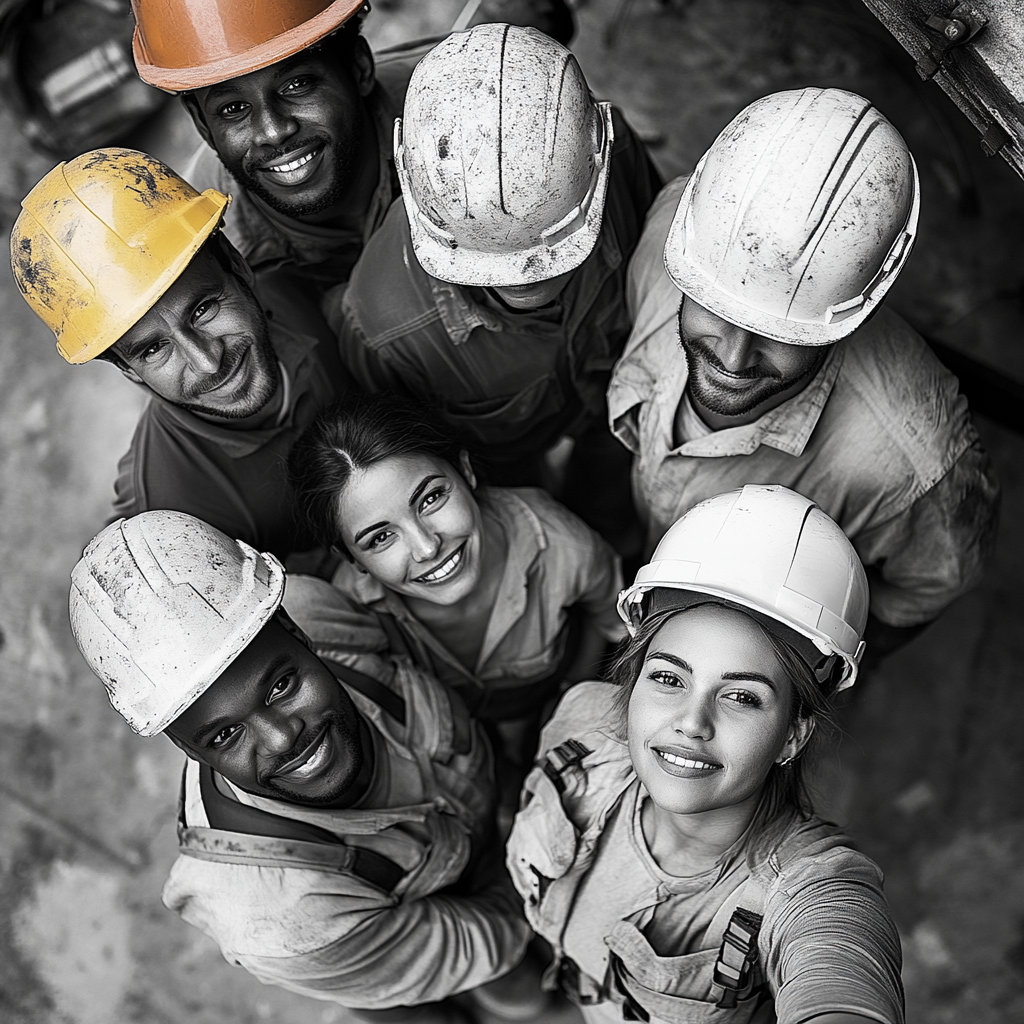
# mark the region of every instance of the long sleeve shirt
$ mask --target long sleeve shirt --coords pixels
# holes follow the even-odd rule
[[[665,187],[654,205],[629,270],[628,298],[635,325],[622,357],[614,369],[608,393],[609,423],[614,434],[634,453],[633,490],[651,549],[671,524],[697,502],[748,483],[783,484],[816,501],[847,533],[870,576],[872,614],[888,625],[902,627],[928,622],[979,580],[993,545],[999,486],[953,375],[940,364],[923,340],[900,316],[885,308],[829,351],[822,366],[803,390],[750,424],[713,431],[698,430],[680,445],[674,437],[676,414],[687,393],[688,366],[679,342],[677,315],[682,297],[665,270],[663,254],[669,227],[686,179],[680,177]]]

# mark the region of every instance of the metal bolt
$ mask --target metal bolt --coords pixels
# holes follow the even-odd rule
[[[944,30],[945,37],[951,42],[955,42],[959,39],[966,33],[967,29],[966,25],[958,20],[954,19],[949,21]]]

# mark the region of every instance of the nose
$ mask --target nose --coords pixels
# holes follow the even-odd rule
[[[713,711],[713,697],[703,697],[698,694],[688,695],[678,709],[673,727],[676,732],[690,739],[709,740],[714,736]]]
[[[716,354],[728,372],[737,373],[749,368],[759,362],[760,354],[755,342],[758,336],[736,325],[727,324],[720,333],[715,348]]]
[[[299,122],[270,99],[257,107],[251,119],[254,145],[278,148],[299,130]]]
[[[190,370],[198,376],[208,376],[214,374],[220,369],[223,358],[224,348],[223,344],[219,339],[186,335],[178,339],[179,347]]]
[[[261,713],[254,716],[248,724],[253,733],[257,752],[264,757],[277,757],[293,750],[304,729],[304,722],[296,716],[281,714],[269,707]]]
[[[410,533],[410,541],[412,556],[418,562],[425,562],[435,557],[439,553],[442,543],[441,537],[434,531],[419,521]]]

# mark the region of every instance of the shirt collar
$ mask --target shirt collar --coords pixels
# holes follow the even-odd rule
[[[435,304],[446,332],[455,346],[465,343],[476,328],[481,326],[494,333],[514,329],[514,320],[506,321],[494,312],[481,306],[473,300],[464,287],[429,277],[430,284]],[[595,250],[576,271],[566,288],[565,309],[573,309],[573,323],[567,324],[568,330],[574,330],[599,293],[608,273],[620,265],[623,256],[611,220],[605,220]],[[412,254],[411,239],[406,237],[407,256]],[[525,325],[529,317],[522,316]]]
[[[298,398],[305,392],[304,386],[310,375],[311,355],[318,343],[314,337],[285,329],[275,321],[268,321],[271,344],[288,377],[290,387],[283,417],[270,426],[254,430],[235,429],[200,417],[156,395],[152,395],[150,399],[164,419],[172,421],[182,431],[198,436],[216,445],[232,458],[241,458],[252,454],[268,443],[282,431],[291,426]]]
[[[615,372],[615,379],[609,391],[609,417],[615,434],[634,452],[639,452],[638,407],[650,403],[653,424],[668,454],[701,457],[720,457],[751,454],[762,444],[796,457],[802,454],[819,420],[843,363],[845,341],[832,346],[819,370],[804,389],[750,424],[722,429],[674,448],[672,440],[675,414],[688,380],[688,369],[685,354],[679,345],[676,331],[663,328],[649,338],[643,346],[625,358]]]

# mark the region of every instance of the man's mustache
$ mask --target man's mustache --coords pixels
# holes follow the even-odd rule
[[[781,380],[783,375],[773,370],[758,364],[739,370],[731,370],[723,364],[711,348],[699,340],[688,340],[681,337],[681,343],[687,355],[692,361],[698,358],[708,363],[716,369],[735,378],[750,380],[766,379],[775,380]]]

